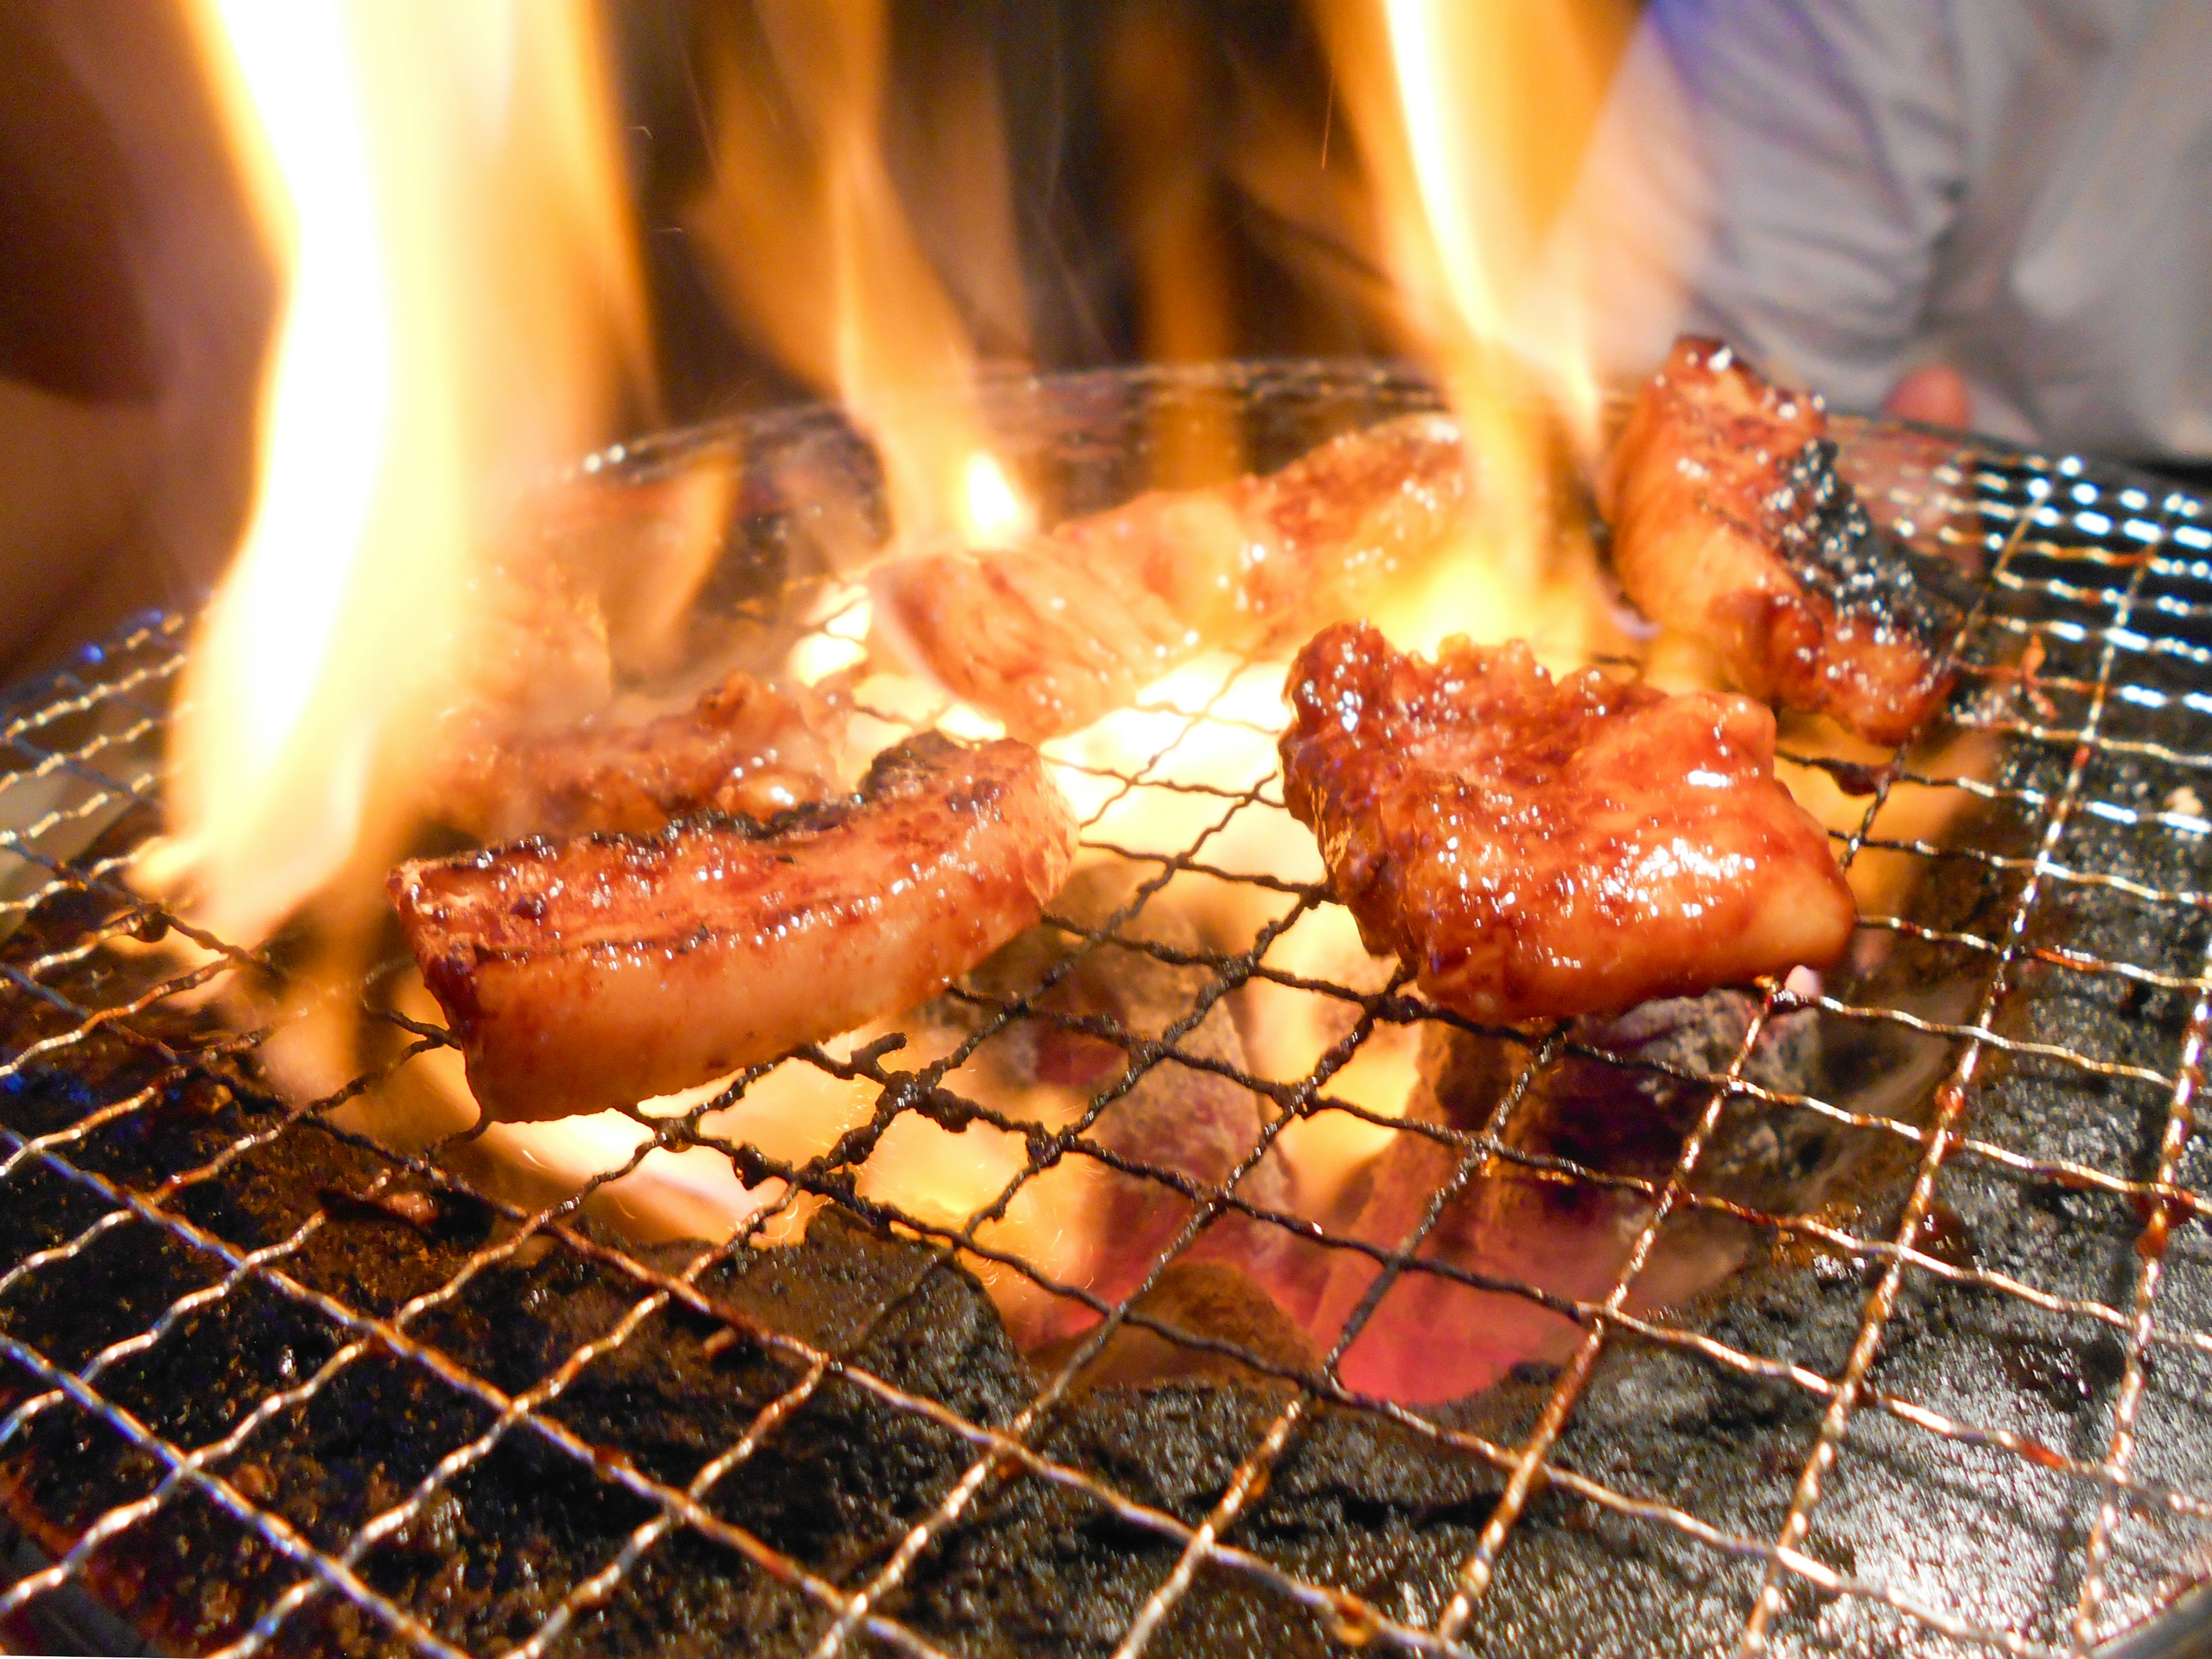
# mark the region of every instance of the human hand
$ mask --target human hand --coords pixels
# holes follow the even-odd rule
[[[1901,377],[1882,402],[1881,411],[1886,416],[1949,428],[1966,428],[1972,422],[1972,395],[1963,376],[1953,367],[1941,362],[1924,365]]]

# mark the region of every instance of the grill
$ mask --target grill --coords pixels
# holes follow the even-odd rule
[[[883,1044],[781,1062],[874,1091],[873,1115],[809,1161],[731,1141],[707,1122],[761,1077],[678,1116],[638,1114],[641,1148],[556,1203],[518,1202],[464,1136],[411,1150],[368,1136],[339,1109],[404,1077],[445,1039],[391,1006],[389,963],[360,987],[375,1064],[322,1099],[285,1098],[257,1060],[283,1032],[220,1025],[194,996],[223,977],[284,971],[218,940],[189,969],[146,943],[185,926],[129,882],[158,817],[163,734],[185,624],[158,616],[16,697],[5,720],[4,1060],[0,1060],[0,1497],[20,1531],[0,1613],[16,1639],[221,1650],[505,1653],[753,1646],[806,1652],[1580,1651],[2184,1652],[2207,1621],[2188,1588],[2211,1571],[2212,1442],[2194,1426],[2212,1376],[2212,1256],[2193,1110],[2211,1008],[2211,518],[2196,500],[2090,461],[1960,448],[1922,433],[1841,422],[1848,466],[1904,541],[1978,565],[1946,728],[1984,744],[1972,773],[1929,769],[1928,743],[1878,765],[1805,756],[1863,806],[1838,856],[1892,862],[1911,902],[1863,921],[1893,965],[1806,994],[1771,983],[1732,1060],[1674,1077],[1699,1103],[1670,1170],[1635,1176],[1527,1150],[1510,1132],[1536,1078],[1582,1048],[1571,1033],[1496,1033],[1532,1060],[1481,1133],[1399,1125],[1333,1090],[1365,1046],[1446,1018],[1392,983],[1340,984],[1282,968],[1277,943],[1331,896],[1244,859],[1243,829],[1282,810],[1277,779],[1221,771],[1218,755],[1253,749],[1232,690],[1152,711],[1146,763],[1092,768],[1085,844],[1132,862],[1140,878],[1104,921],[1054,917],[1073,962],[1112,946],[1176,969],[1192,993],[1157,1033],[969,988],[963,1048],[926,1065]],[[1162,445],[1228,423],[1261,465],[1355,422],[1429,404],[1419,382],[1367,367],[1282,365],[1065,377],[994,393],[1025,471],[1060,513],[1127,495]],[[740,457],[745,484],[710,602],[770,617],[831,591],[818,548],[879,518],[866,447],[820,410],[611,450],[586,471],[647,477],[714,452]],[[1562,1364],[1526,1366],[1473,1402],[1417,1409],[1346,1387],[1334,1362],[1401,1279],[1453,1276],[1551,1306],[1580,1328]],[[1379,1263],[1382,1274],[1319,1364],[1235,1329],[1188,1329],[1143,1296],[1211,1224],[1234,1216]],[[1599,1297],[1494,1284],[1419,1252],[1452,1194],[1498,1168],[1640,1202],[1630,1267]],[[1442,1142],[1456,1166],[1409,1237],[1381,1245],[1255,1202],[1243,1181],[1291,1127],[1331,1117]],[[989,1224],[1048,1170],[1085,1158],[1176,1189],[1190,1217],[1131,1295],[1108,1300],[994,1243]],[[1261,1143],[1218,1188],[1101,1144],[1097,1119],[1162,1068],[1227,1077],[1263,1102]],[[653,1151],[704,1147],[784,1194],[724,1244],[641,1243],[607,1226],[609,1188]],[[959,1222],[886,1204],[854,1176],[903,1117],[995,1125],[1024,1149],[1006,1189]],[[1864,1148],[1850,1204],[1779,1213],[1715,1195],[1698,1177],[1726,1113],[1803,1126]],[[1021,1024],[1073,1025],[1128,1059],[1066,1126],[1030,1121],[947,1083],[959,1057]],[[1915,1100],[1877,1109],[1758,1081],[1748,1066],[1759,1026],[1800,1009],[1921,1055]],[[1264,1077],[1191,1041],[1211,1012],[1260,985],[1336,1006],[1340,1033],[1303,1077]],[[1721,1214],[1754,1240],[1730,1282],[1671,1308],[1640,1304],[1636,1277],[1670,1224]],[[1167,945],[1138,919],[1174,878],[1244,894],[1266,918],[1237,946]],[[957,1259],[1104,1318],[1024,1362]],[[1133,1332],[1174,1358],[1175,1380],[1115,1386],[1087,1369]],[[1969,811],[1960,834],[1892,828],[1909,797]],[[1164,797],[1176,836],[1126,842],[1132,804]],[[818,1206],[805,1246],[766,1243],[799,1205]],[[1936,977],[1964,988],[1946,1017],[1906,993]]]

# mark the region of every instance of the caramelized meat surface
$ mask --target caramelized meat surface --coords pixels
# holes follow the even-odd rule
[[[1467,490],[1465,459],[1455,426],[1440,416],[1411,416],[1337,437],[1279,471],[1209,489],[1150,492],[1117,508],[1067,522],[1014,550],[921,555],[889,562],[873,580],[876,623],[890,645],[963,700],[1001,719],[1013,734],[1034,741],[1079,728],[1129,702],[1140,688],[1209,646],[1245,650],[1295,639],[1326,621],[1354,613],[1379,580],[1420,557],[1458,524]]]
[[[1941,664],[1943,609],[1916,580],[1900,550],[1878,532],[1835,466],[1836,453],[1819,398],[1771,386],[1726,346],[1712,340],[1683,338],[1641,393],[1610,464],[1601,500],[1613,527],[1613,559],[1628,597],[1653,620],[1696,635],[1717,648],[1740,687],[1761,699],[1827,714],[1869,741],[1897,744],[1911,736],[1948,691]]]
[[[471,854],[407,863],[393,872],[390,888],[415,957],[465,1053],[470,1084],[489,1115],[514,1121],[602,1110],[703,1082],[921,1001],[1035,921],[1071,866],[1074,831],[1071,811],[1033,750],[1010,741],[969,748],[928,733],[878,757],[859,798],[802,811],[769,826],[710,817],[679,822],[649,837],[605,835],[526,841]]]
[[[611,708],[565,729],[464,740],[437,787],[440,815],[484,841],[505,841],[532,834],[572,835],[597,830],[650,836],[677,817],[704,811],[764,818],[832,795],[836,787],[836,747],[845,714],[836,699],[799,687],[778,689],[739,672],[703,693],[689,709],[625,722]]]
[[[1289,679],[1293,721],[1280,743],[1289,810],[1316,832],[1336,890],[1352,912],[1370,951],[1399,953],[1436,1001],[1480,1020],[1505,1022],[1621,1009],[1654,997],[1686,995],[1800,964],[1831,964],[1850,944],[1855,904],[1819,826],[1771,776],[1774,718],[1747,698],[1707,694],[1672,696],[1588,669],[1556,684],[1518,641],[1492,650],[1452,640],[1433,664],[1398,653],[1370,626],[1342,623],[1323,630],[1298,655]]]

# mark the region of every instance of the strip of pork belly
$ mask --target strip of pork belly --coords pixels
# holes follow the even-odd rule
[[[1685,1133],[1708,1106],[1711,1085],[1687,1079],[1723,1073],[1742,1043],[1754,1005],[1739,992],[1648,1003],[1622,1016],[1577,1022],[1573,1042],[1617,1060],[1570,1051],[1532,1082],[1503,1126],[1500,1141],[1518,1152],[1661,1188],[1671,1176]],[[1610,1294],[1654,1208],[1645,1192],[1577,1177],[1557,1179],[1507,1158],[1492,1158],[1447,1203],[1419,1247],[1419,1258],[1574,1302],[1600,1302]],[[1517,1364],[1564,1360],[1583,1334],[1577,1322],[1531,1296],[1407,1270],[1383,1296],[1340,1362],[1340,1375],[1354,1389],[1410,1404],[1457,1399],[1488,1386]],[[1842,1165],[1837,1135],[1814,1116],[1735,1096],[1726,1104],[1692,1177],[1697,1191],[1772,1213],[1801,1212],[1818,1201]],[[1437,1024],[1427,1028],[1408,1121],[1481,1135],[1529,1056],[1526,1044]],[[1727,1216],[1686,1206],[1660,1235],[1626,1303],[1631,1313],[1646,1313],[1717,1285],[1740,1264],[1749,1227]],[[1385,1149],[1354,1236],[1400,1250],[1465,1157],[1460,1147],[1407,1129]],[[1771,1089],[1804,1091],[1816,1081],[1821,1045],[1814,1016],[1799,1012],[1771,1018],[1744,1072]],[[1371,1257],[1340,1250],[1312,1330],[1317,1346],[1328,1348],[1381,1270]]]
[[[409,942],[466,1056],[469,1081],[481,1105],[495,1118],[527,1121],[598,1111],[696,1085],[921,1002],[1034,921],[1069,871],[1075,833],[1072,812],[1033,750],[1007,740],[970,749],[932,732],[879,755],[859,797],[766,826],[713,817],[682,821],[648,838],[610,835],[526,841],[471,854],[403,864],[390,885]]]
[[[484,841],[505,841],[537,834],[567,836],[602,830],[646,836],[685,814],[709,811],[766,819],[837,793],[837,754],[847,710],[841,698],[807,687],[776,687],[741,672],[733,672],[682,710],[627,720],[618,705],[561,730],[506,732],[485,727],[453,742],[455,755],[433,786],[438,815]]]
[[[1435,662],[1399,653],[1367,624],[1336,624],[1317,635],[1295,660],[1288,683],[1292,722],[1279,743],[1290,811],[1315,831],[1335,890],[1352,911],[1370,951],[1398,953],[1435,1001],[1476,1019],[1503,1024],[1611,1010],[1838,959],[1851,939],[1856,906],[1820,827],[1773,778],[1774,717],[1746,697],[1705,693],[1674,696],[1588,669],[1555,683],[1520,641],[1493,649],[1447,640]]]
[[[470,622],[456,705],[465,719],[496,722],[504,729],[548,729],[574,721],[604,708],[614,696],[615,671],[605,611],[593,593],[566,563],[551,556],[519,556],[492,562],[471,574],[468,596]]]
[[[1467,461],[1456,427],[1443,416],[1407,416],[1334,438],[1277,472],[1205,489],[1150,492],[1114,509],[1068,521],[1013,550],[923,554],[887,562],[872,577],[876,624],[890,647],[963,701],[1000,719],[1012,734],[1034,742],[1080,728],[1130,702],[1140,689],[1205,648],[1254,649],[1295,640],[1326,621],[1355,613],[1381,583],[1417,562],[1460,524],[1467,494]]]
[[[1612,558],[1627,596],[1653,620],[1701,638],[1719,652],[1733,681],[1753,696],[1831,716],[1860,737],[1892,744],[1909,738],[1947,695],[1950,681],[1941,663],[1947,607],[1918,581],[1899,547],[1876,529],[1837,467],[1824,410],[1817,397],[1772,386],[1719,341],[1684,337],[1641,392],[1609,464],[1600,501],[1612,526]]]

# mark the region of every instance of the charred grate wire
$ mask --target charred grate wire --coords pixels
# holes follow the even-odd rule
[[[2106,797],[2095,784],[2108,761],[2144,757],[2185,774],[2212,766],[2212,744],[2176,740],[2212,708],[2186,673],[2212,662],[2212,529],[2198,503],[2067,460],[1985,455],[1947,460],[1887,504],[1902,535],[1985,541],[1989,574],[1952,647],[1963,672],[1950,722],[2061,758],[2053,787],[1915,770],[1912,744],[1872,772],[1821,761],[1868,804],[1840,855],[1966,860],[2017,884],[2003,928],[1984,934],[1875,914],[1863,927],[1965,952],[1989,973],[1972,1016],[1954,1022],[1762,985],[1757,1017],[1724,1069],[1675,1075],[1705,1090],[1705,1106],[1666,1178],[1621,1176],[1512,1145],[1506,1130],[1540,1070],[1565,1054],[1615,1060],[1560,1029],[1528,1044],[1531,1059],[1480,1133],[1377,1118],[1329,1086],[1380,1026],[1451,1020],[1391,984],[1370,991],[1297,976],[1267,960],[1270,946],[1328,892],[1237,867],[1218,849],[1243,815],[1281,811],[1278,779],[1236,784],[1176,774],[1176,751],[1222,714],[1220,699],[1178,710],[1145,765],[1092,769],[1109,789],[1084,840],[1151,872],[1103,923],[1054,916],[1073,951],[1037,989],[1010,1000],[967,994],[976,1023],[951,1055],[908,1072],[881,1046],[842,1058],[816,1048],[781,1062],[878,1087],[875,1117],[824,1155],[795,1164],[718,1137],[702,1122],[759,1075],[674,1118],[634,1113],[645,1141],[575,1195],[532,1212],[487,1194],[437,1148],[403,1157],[329,1124],[326,1115],[445,1041],[435,1028],[411,1027],[389,1060],[323,1099],[286,1106],[214,1156],[137,1186],[104,1173],[96,1147],[187,1075],[247,1094],[258,1030],[180,1049],[134,1021],[251,961],[216,939],[210,960],[111,1002],[73,994],[71,971],[130,938],[181,924],[125,884],[135,852],[84,853],[94,830],[159,794],[161,735],[183,647],[177,619],[155,619],[42,686],[0,720],[10,771],[0,779],[0,926],[71,894],[106,907],[85,934],[4,972],[9,1004],[38,1010],[51,1029],[0,1058],[0,1087],[73,1062],[103,1032],[145,1052],[153,1080],[36,1134],[0,1122],[0,1185],[36,1172],[92,1217],[0,1264],[0,1302],[131,1228],[152,1229],[207,1277],[132,1332],[72,1362],[0,1328],[0,1354],[16,1381],[0,1454],[55,1415],[99,1424],[148,1461],[147,1491],[91,1518],[52,1562],[0,1590],[0,1619],[84,1582],[89,1562],[189,1498],[228,1516],[292,1576],[232,1620],[240,1659],[281,1639],[307,1611],[336,1600],[416,1651],[459,1653],[428,1608],[393,1600],[362,1575],[363,1560],[421,1523],[471,1470],[525,1439],[637,1504],[643,1516],[595,1571],[576,1577],[542,1619],[494,1650],[535,1656],[562,1639],[676,1535],[744,1560],[818,1610],[814,1652],[833,1655],[862,1637],[907,1654],[946,1650],[895,1613],[907,1575],[1007,1485],[1042,1482],[1174,1553],[1118,1634],[1119,1654],[1150,1650],[1202,1574],[1232,1575],[1304,1610],[1344,1646],[1465,1653],[1532,1502],[1543,1492],[1752,1569],[1756,1586],[1739,1610],[1742,1650],[1764,1647],[1802,1592],[1878,1607],[1900,1628],[2019,1655],[2085,1651],[2103,1632],[2104,1572],[2118,1534],[2141,1517],[2212,1522],[2212,1473],[2146,1472],[2135,1455],[2145,1377],[2166,1356],[2212,1358],[2212,1332],[2160,1322],[2162,1253],[2172,1231],[2212,1218],[2206,1197],[2180,1179],[2212,1006],[2212,957],[2192,975],[2083,951],[2030,927],[2070,889],[2113,893],[2181,928],[2212,914],[2212,896],[2081,862],[2072,846],[2085,823],[2197,839],[2212,827],[2185,789],[2151,809]],[[1980,1620],[1972,1600],[1834,1565],[1817,1547],[1824,1486],[1856,1421],[1869,1414],[2081,1486],[2095,1507],[2052,1643]],[[1505,1484],[1437,1617],[1382,1593],[1304,1575],[1237,1535],[1303,1425],[1322,1407],[1370,1416],[1495,1470]],[[1607,1353],[1641,1344],[1804,1396],[1820,1408],[1781,1526],[1769,1534],[1717,1524],[1639,1482],[1577,1468],[1561,1446]],[[279,1241],[243,1249],[191,1201],[276,1138],[309,1123],[380,1161],[367,1204],[407,1182],[482,1206],[506,1224],[438,1282],[386,1310],[313,1284],[296,1267],[334,1212],[318,1208]],[[1222,1352],[1290,1389],[1196,1522],[1050,1450],[1050,1429],[1085,1364],[1126,1324],[1182,1346]],[[1876,1366],[1900,1294],[1923,1282],[1972,1288],[2112,1332],[2124,1359],[2094,1455],[2002,1424],[1962,1420],[1882,1384]],[[944,1432],[966,1459],[925,1511],[884,1525],[883,1548],[842,1580],[717,1513],[712,1500],[830,1386]],[[1525,1296],[1573,1319],[1585,1334],[1525,1434],[1504,1441],[1345,1386],[1335,1364],[1395,1283],[1421,1273]],[[1124,1050],[1127,1069],[1063,1128],[961,1097],[957,1109],[1026,1139],[1028,1158],[1001,1193],[955,1225],[860,1194],[850,1176],[899,1115],[941,1106],[959,1062],[1018,1020],[1068,1023]],[[1743,1348],[1632,1306],[1638,1276],[1668,1217],[1715,1211],[1863,1267],[1867,1287],[1855,1345],[1837,1374]],[[483,1424],[339,1540],[311,1538],[239,1461],[268,1424],[334,1393],[364,1362],[413,1368],[474,1405]],[[964,1252],[1103,1316],[1011,1419],[978,1421],[862,1365],[865,1341]],[[792,1381],[681,1485],[576,1431],[555,1409],[579,1377],[625,1348],[648,1322],[680,1310],[787,1358]],[[1230,1214],[1373,1260],[1382,1270],[1318,1370],[1309,1372],[1132,1305],[1212,1222]],[[1626,1268],[1606,1296],[1575,1300],[1419,1255],[1423,1238],[1471,1178],[1507,1164],[1547,1181],[1638,1194],[1650,1208]],[[742,1320],[700,1286],[800,1194],[902,1230],[935,1251],[836,1347]],[[2115,1300],[2071,1293],[1947,1255],[1928,1235],[1938,1182],[1967,1164],[2022,1185],[2126,1202],[2142,1217],[2138,1271]],[[1821,1214],[1773,1214],[1697,1190],[1709,1135],[1731,1098],[1892,1139],[1908,1169],[1893,1228],[1862,1235]],[[1287,1125],[1337,1111],[1437,1140],[1455,1163],[1411,1235],[1390,1245],[1332,1233],[1239,1190]],[[196,1319],[251,1293],[290,1306],[331,1333],[333,1352],[212,1437],[182,1439],[103,1384]],[[1175,1188],[1190,1217],[1130,1296],[1108,1303],[981,1236],[1028,1182],[1069,1157]],[[551,1243],[629,1284],[628,1307],[523,1389],[503,1389],[422,1334],[487,1275]],[[1746,1075],[1762,1023],[1803,1006],[1929,1035],[1954,1055],[1928,1120],[1864,1113]],[[2148,1174],[2024,1152],[1974,1132],[1979,1074],[1993,1056],[2157,1091],[2166,1110]],[[785,1197],[729,1240],[677,1267],[576,1225],[585,1200],[659,1149],[707,1148],[787,1183]],[[1116,1151],[1089,1133],[1114,1103],[1162,1065],[1223,1074],[1267,1104],[1260,1141],[1218,1187]],[[2181,995],[2194,1009],[2172,1052],[2152,1065],[2098,1055],[2007,1028],[2007,1014],[2027,972],[2094,976]],[[1183,1046],[1209,1011],[1255,980],[1342,1001],[1350,1027],[1303,1079],[1266,1079]],[[1036,1006],[1044,988],[1108,941],[1206,979],[1158,1037]],[[1283,907],[1241,952],[1175,948],[1126,930],[1174,877],[1194,873],[1274,894]],[[2034,832],[2024,853],[1875,833],[1899,789],[1957,793],[2013,810]],[[1211,814],[1180,847],[1121,845],[1099,828],[1116,802],[1147,791],[1176,792]]]

